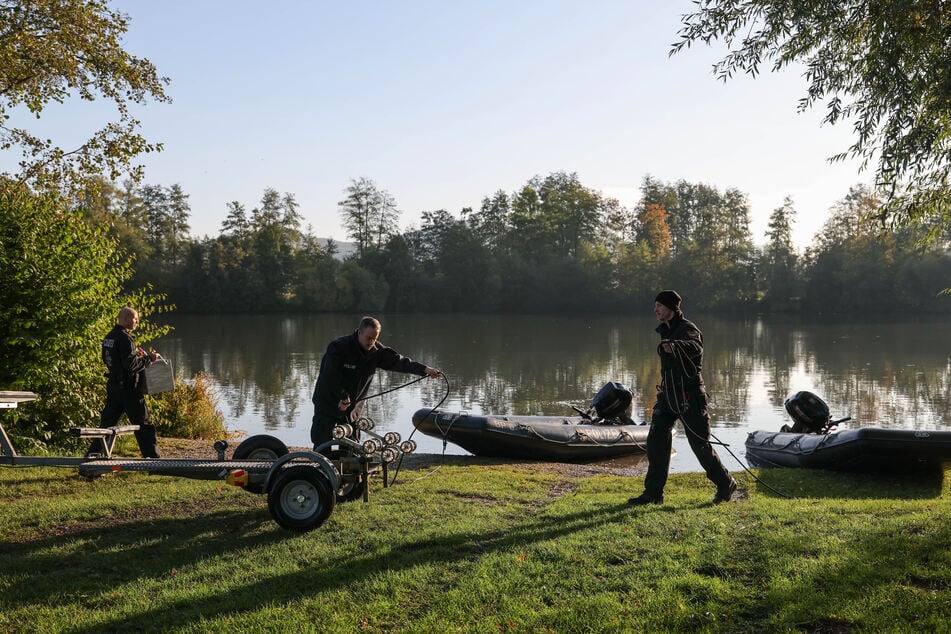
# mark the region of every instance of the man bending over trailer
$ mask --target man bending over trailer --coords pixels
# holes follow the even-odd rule
[[[100,428],[116,426],[123,413],[127,415],[131,424],[141,427],[135,434],[142,456],[148,458],[160,458],[157,449],[157,435],[145,402],[143,372],[150,364],[160,358],[159,353],[146,351],[136,346],[131,333],[138,325],[139,317],[136,310],[127,306],[120,310],[115,326],[102,341],[102,359],[107,369],[106,403],[101,413]],[[86,455],[106,454],[101,440],[96,439],[92,443]]]
[[[381,330],[381,323],[373,317],[363,317],[356,331],[351,334],[337,338],[329,344],[322,358],[313,396],[315,407],[311,435],[315,448],[332,439],[332,430],[337,424],[354,422],[360,418],[364,406],[363,402],[377,368],[434,378],[441,375],[440,371],[403,356],[378,341]]]

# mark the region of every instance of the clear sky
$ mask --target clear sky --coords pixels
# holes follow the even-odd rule
[[[419,0],[254,2],[243,0],[120,0],[112,5],[132,18],[126,49],[153,62],[170,81],[171,104],[151,104],[136,111],[147,139],[164,143],[165,152],[145,157],[146,183],[168,186],[178,182],[190,196],[192,234],[217,236],[230,200],[256,207],[266,187],[295,194],[305,221],[318,236],[347,240],[336,206],[351,178],[368,177],[393,195],[401,211],[401,230],[418,224],[421,212],[443,208],[455,214],[501,189],[510,194],[532,177],[558,171],[577,172],[582,183],[633,207],[645,174],[669,182],[683,179],[746,192],[751,203],[754,239],[761,244],[769,214],[790,195],[798,212],[793,239],[805,247],[850,186],[872,179],[853,162],[830,164],[826,158],[850,146],[851,126],[820,126],[821,109],[799,114],[795,109],[807,86],[799,70],[719,82],[710,69],[725,49],[699,47],[668,57],[683,15],[695,6],[688,0]],[[104,113],[95,105],[72,101],[45,114],[43,123],[62,138],[102,124]]]

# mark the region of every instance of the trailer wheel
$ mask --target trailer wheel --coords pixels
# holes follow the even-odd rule
[[[341,503],[361,499],[363,496],[368,484],[366,480],[361,480],[359,473],[350,473],[345,475],[342,468],[340,471],[340,485],[336,493],[336,502]],[[330,452],[329,458],[333,461],[339,460],[344,457],[349,457],[355,454],[348,449],[337,449]]]
[[[288,448],[281,440],[269,435],[262,434],[249,437],[238,445],[233,454],[233,460],[251,460],[272,461],[288,453]],[[262,474],[254,474],[249,479],[248,483],[243,487],[245,491],[257,494],[265,493],[266,477]]]
[[[304,532],[315,529],[321,525],[332,513],[335,503],[334,493],[326,475],[317,466],[303,464],[289,467],[280,471],[273,483],[268,494],[268,506],[273,519],[282,527],[289,530]]]
[[[367,487],[367,482],[363,480],[357,474],[357,479],[351,482],[342,481],[336,495],[337,501],[342,502],[346,502],[361,499]]]

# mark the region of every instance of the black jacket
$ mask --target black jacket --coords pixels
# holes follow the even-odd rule
[[[366,395],[377,368],[425,376],[426,366],[402,355],[377,341],[370,350],[365,350],[360,346],[356,331],[349,335],[337,338],[329,344],[322,358],[313,396],[317,419],[339,419],[345,417],[350,421],[356,420],[361,414],[363,407],[362,398]],[[351,405],[345,414],[338,409],[339,400],[350,397]]]
[[[656,329],[662,340],[668,340],[674,344],[675,348],[674,353],[669,353],[663,350],[662,344],[658,344],[657,351],[661,359],[662,379],[663,384],[676,387],[694,388],[704,386],[701,373],[703,353],[703,336],[699,328],[692,322],[684,318],[683,313],[678,311],[669,324],[661,323]]]
[[[141,373],[151,362],[148,355],[138,355],[138,349],[131,334],[120,325],[116,325],[107,335],[102,342],[102,359],[108,370],[107,376],[110,382],[116,384],[123,389],[139,390]]]

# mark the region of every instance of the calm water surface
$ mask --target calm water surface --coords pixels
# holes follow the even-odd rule
[[[852,416],[854,420],[842,426],[871,425],[898,428],[951,430],[951,320],[925,323],[797,323],[771,319],[731,320],[687,314],[705,332],[704,368],[714,431],[736,456],[718,450],[730,470],[739,468],[737,459],[745,461],[744,441],[749,430],[776,430],[789,420],[782,402],[800,389],[815,392],[829,404],[834,417]],[[656,324],[649,310],[644,316],[583,317],[382,315],[382,342],[421,362],[442,369],[450,379],[448,393],[444,381],[427,379],[368,402],[367,412],[380,429],[410,437],[412,412],[446,399],[441,408],[478,414],[572,414],[571,404],[586,408],[595,392],[607,381],[620,381],[635,393],[634,419],[647,422],[659,379]],[[275,435],[289,445],[308,446],[313,405],[310,401],[322,353],[331,339],[353,331],[361,315],[251,316],[177,316],[170,318],[174,331],[153,344],[187,378],[202,370],[214,379],[229,429]],[[699,470],[680,430],[672,471]],[[370,394],[410,382],[415,376],[379,371]],[[442,441],[415,433],[420,452],[444,452]],[[466,454],[460,447],[449,444],[445,453]]]

